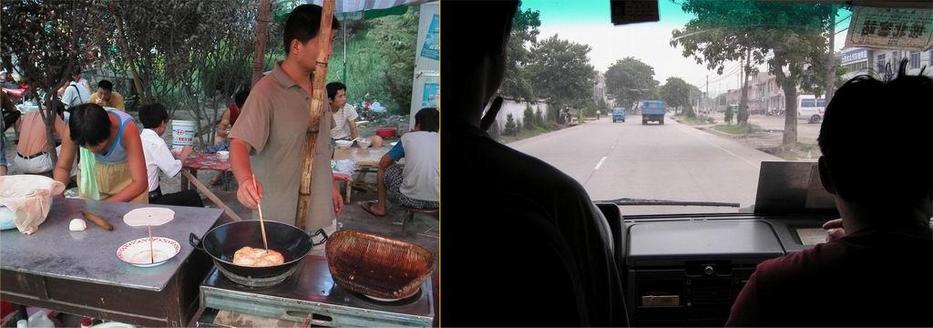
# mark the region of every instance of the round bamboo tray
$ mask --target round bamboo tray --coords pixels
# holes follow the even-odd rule
[[[344,288],[377,299],[398,300],[410,297],[419,292],[419,287],[432,273],[434,265],[434,254],[425,248],[414,244],[353,230],[340,230],[329,237],[326,246],[326,255],[330,272],[335,283]]]

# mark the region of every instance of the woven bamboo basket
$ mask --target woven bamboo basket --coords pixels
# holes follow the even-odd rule
[[[330,272],[335,283],[348,290],[379,299],[396,300],[407,298],[417,294],[420,286],[432,273],[434,265],[434,254],[425,248],[414,244],[353,230],[341,230],[329,237],[326,246],[326,255]]]

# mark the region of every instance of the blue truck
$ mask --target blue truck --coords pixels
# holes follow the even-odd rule
[[[620,121],[624,123],[625,121],[625,117],[624,108],[620,107],[614,107],[612,111],[612,122],[614,123]]]
[[[662,125],[664,124],[664,118],[666,111],[666,102],[659,100],[641,100],[638,104],[638,109],[641,113],[642,119],[642,124],[645,125],[650,121],[655,121]]]

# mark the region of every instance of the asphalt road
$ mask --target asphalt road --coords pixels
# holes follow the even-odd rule
[[[745,209],[754,204],[761,161],[777,161],[781,159],[726,138],[721,137],[681,124],[669,118],[665,120],[665,125],[642,125],[640,116],[632,115],[623,123],[612,123],[609,118],[510,143],[510,147],[539,158],[568,174],[584,186],[594,201],[625,197],[629,198],[695,201],[737,202]],[[628,206],[622,208],[623,214],[699,213],[740,211],[733,207]]]

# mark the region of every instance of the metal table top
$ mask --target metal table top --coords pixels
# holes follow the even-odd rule
[[[430,276],[422,285],[420,294],[413,299],[387,303],[370,300],[364,296],[349,291],[335,284],[329,271],[326,257],[313,255],[309,255],[302,260],[299,268],[294,274],[279,285],[263,288],[252,288],[238,285],[222,276],[215,267],[202,284],[202,294],[206,288],[216,293],[235,294],[242,296],[249,296],[253,303],[279,303],[285,304],[308,303],[323,304],[368,312],[384,312],[419,317],[434,317],[433,292]],[[211,306],[209,303],[201,306]]]
[[[188,243],[189,232],[201,237],[212,227],[219,218],[222,211],[217,209],[124,203],[101,202],[89,200],[56,198],[46,220],[33,235],[25,235],[14,229],[0,232],[0,269],[65,279],[155,291],[161,291],[194,250]],[[174,220],[164,225],[152,227],[153,236],[173,239],[181,245],[180,253],[162,265],[148,268],[137,267],[121,261],[116,255],[116,250],[127,241],[147,237],[146,227],[130,227],[123,222],[123,215],[133,209],[143,207],[166,207],[176,211]],[[115,228],[110,232],[88,221],[86,231],[74,232],[67,230],[71,218],[83,218],[81,212],[84,208],[105,218]]]

